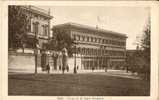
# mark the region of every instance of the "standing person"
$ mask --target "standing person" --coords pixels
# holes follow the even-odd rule
[[[61,70],[61,65],[59,65],[59,70]]]
[[[65,68],[66,67],[62,66],[62,72],[64,75]]]
[[[78,73],[77,72],[76,65],[74,68],[74,74]]]
[[[76,69],[78,70],[79,66],[78,65]]]
[[[92,68],[92,72],[93,72],[95,68],[93,66]]]
[[[106,65],[104,65],[105,68],[105,72],[107,72],[107,68],[108,69]]]
[[[50,66],[48,62],[47,69],[49,75],[50,72]]]
[[[69,70],[69,66],[67,64],[67,73]]]
[[[127,63],[126,65],[126,71],[128,74],[129,71],[129,67]]]

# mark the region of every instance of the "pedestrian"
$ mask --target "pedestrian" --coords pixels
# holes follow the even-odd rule
[[[77,66],[77,71],[79,67],[80,66]]]
[[[92,68],[92,72],[93,72],[95,68],[93,66]]]
[[[67,64],[67,72],[69,72],[69,66]]]
[[[78,73],[77,72],[76,65],[74,68],[74,74]]]
[[[129,67],[130,66],[126,65],[126,70],[127,74],[129,71]]]
[[[105,68],[105,72],[107,72],[107,68],[108,69],[106,65],[104,65]]]
[[[50,72],[50,65],[48,63],[47,67],[48,75]]]
[[[65,67],[65,66],[62,66],[62,72],[64,75]]]
[[[59,70],[61,70],[61,65],[59,65]]]

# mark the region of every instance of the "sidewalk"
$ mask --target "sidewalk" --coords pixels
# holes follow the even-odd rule
[[[127,78],[136,79],[140,79],[139,75],[138,77],[137,74],[133,74],[129,72],[128,74],[126,71],[127,70],[118,70],[108,69],[106,73],[104,70],[93,70],[95,71],[89,70],[77,70],[77,74],[95,74],[102,75],[113,76]],[[9,70],[9,74],[33,74],[34,72],[34,70],[29,70],[31,71],[27,70],[28,71],[24,70]],[[51,68],[50,73],[51,74],[62,74],[62,70],[52,70]],[[39,73],[37,74],[47,74],[47,71],[43,71],[39,68],[37,72]],[[69,70],[69,72],[65,71],[64,74],[73,74],[73,70]]]

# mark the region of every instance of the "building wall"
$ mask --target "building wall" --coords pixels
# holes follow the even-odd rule
[[[48,42],[50,29],[50,20],[52,17],[51,15],[50,17],[49,11],[46,11],[42,9],[32,6],[21,6],[21,9],[23,9],[23,11],[29,19],[28,31],[26,32],[27,34],[27,42],[25,42],[24,53],[22,49],[14,50],[12,51],[15,53],[10,53],[10,51],[9,50],[8,61],[8,65],[9,71],[27,71],[34,72],[35,66],[35,56],[34,52],[35,46],[34,46],[36,41],[35,40],[37,39],[39,43],[38,50],[35,51],[38,51],[37,64],[39,69],[41,70],[41,66],[42,62],[41,53],[42,52],[41,49],[44,49],[45,46],[43,45],[46,44]],[[52,66],[52,58],[47,56],[45,60],[46,64],[50,63],[51,68]],[[12,33],[13,35],[16,33]],[[13,36],[12,39],[14,39]],[[34,26],[37,25],[36,27]],[[11,42],[10,40],[9,42]]]
[[[95,67],[95,69],[103,69],[103,65],[104,65],[111,68],[119,68],[119,66],[123,66],[125,62],[126,52],[126,36],[121,36],[117,34],[111,34],[92,30],[80,28],[80,26],[74,26],[76,27],[69,25],[70,26],[66,27],[68,25],[60,25],[62,26],[58,26],[57,25],[58,29],[62,29],[69,30],[71,38],[77,43],[76,48],[76,53],[81,56],[81,68],[88,69],[92,69],[90,68]],[[56,29],[56,26],[55,27]]]
[[[35,69],[35,56],[33,52],[35,51],[31,50],[25,50],[23,54],[22,50],[19,49],[18,52],[10,53],[9,51],[8,60],[8,71],[11,72],[25,72],[34,73]],[[46,61],[45,66],[42,67],[42,63],[41,62],[42,58],[42,54],[39,53],[37,56],[37,62],[38,72],[42,72],[42,68],[45,67],[46,69],[46,64],[48,64],[48,62],[52,70],[54,66],[54,64],[53,66],[54,61],[52,57],[53,56],[46,55],[45,61],[45,63]]]
[[[106,58],[106,60],[100,60],[100,58],[99,58],[91,57],[84,58],[83,62],[82,62],[85,69],[90,69],[91,66],[92,67],[98,67],[99,69],[103,69],[103,65],[107,65],[108,67],[115,68],[120,68],[120,66],[124,66],[121,64],[124,64],[125,60],[126,41],[126,39],[125,38],[109,36],[101,36],[97,33],[98,34],[87,32],[77,30],[73,29],[75,30],[71,31],[71,35],[78,44],[77,47],[77,52],[78,54],[82,54],[84,56],[92,55],[97,56],[102,56],[106,55],[106,57],[109,57],[109,65],[108,62],[108,58]],[[104,59],[105,58],[101,58],[102,59]],[[106,64],[103,63],[106,62]],[[100,65],[101,63],[102,65]],[[88,67],[89,65],[90,67]]]
[[[30,22],[30,25],[27,27],[29,27],[29,31],[26,33],[31,33],[32,36],[29,38],[35,38],[39,40],[39,45],[41,49],[43,47],[43,43],[47,43],[50,36],[50,18],[51,20],[52,16],[51,17],[49,11],[47,11],[43,9],[33,6],[21,6],[22,9],[24,9],[24,11],[28,17]],[[29,34],[28,34],[29,36],[31,35]]]
[[[49,30],[48,28],[49,20],[48,19],[44,19],[46,18],[42,16],[35,16],[35,14],[33,14],[31,20],[31,32],[34,32],[34,29],[33,24],[36,22],[38,22],[38,35],[40,36],[44,36],[42,37],[48,38],[48,34]],[[43,28],[45,25],[47,29],[47,34],[45,35]]]
[[[13,53],[15,54],[9,54],[8,57],[8,71],[11,72],[29,72],[34,73],[35,67],[35,56],[32,54],[17,54]]]

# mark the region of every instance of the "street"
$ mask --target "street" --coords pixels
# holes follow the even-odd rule
[[[8,91],[9,95],[23,95],[42,96],[150,96],[149,92],[150,86],[149,81],[145,81],[140,79],[137,79],[125,77],[120,77],[112,75],[106,74],[102,74],[98,72],[94,73],[87,73],[73,74],[67,73],[69,74],[36,74],[38,75],[30,74],[9,74],[8,87]]]

